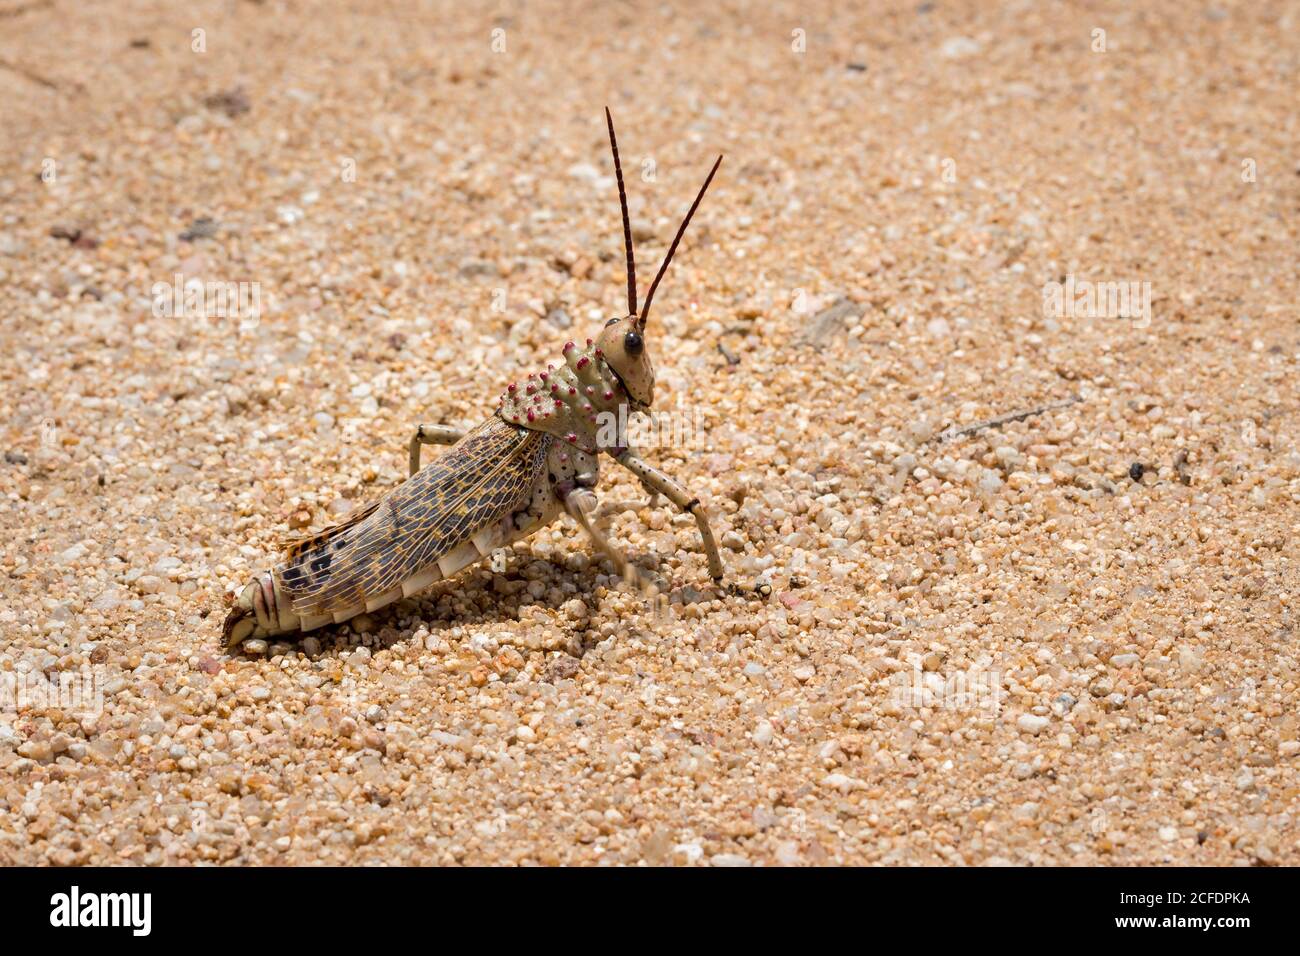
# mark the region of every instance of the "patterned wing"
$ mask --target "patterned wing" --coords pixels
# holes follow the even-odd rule
[[[378,508],[383,499],[378,499],[364,507],[355,509],[342,521],[327,527],[316,533],[288,536],[281,541],[286,559],[290,562],[307,551],[341,535],[349,528],[360,523]]]
[[[546,443],[544,433],[518,428],[492,417],[371,507],[359,522],[347,522],[310,540],[306,547],[291,552],[287,563],[278,569],[282,586],[300,616],[333,614],[389,591],[489,525],[510,513],[530,496],[537,470],[544,466]]]

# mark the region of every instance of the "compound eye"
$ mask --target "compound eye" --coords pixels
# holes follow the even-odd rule
[[[638,355],[643,351],[644,345],[642,338],[637,332],[629,332],[625,335],[623,343],[625,352],[633,356]]]
[[[605,327],[608,328],[621,321],[617,316],[608,320]]]

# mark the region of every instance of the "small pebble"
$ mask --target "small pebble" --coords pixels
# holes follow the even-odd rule
[[[1050,718],[1044,716],[1040,716],[1029,714],[1022,714],[1017,720],[1017,727],[1024,732],[1036,735],[1049,726],[1050,722]]]

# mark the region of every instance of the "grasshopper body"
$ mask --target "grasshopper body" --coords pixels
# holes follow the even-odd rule
[[[564,346],[560,363],[508,386],[494,414],[466,435],[440,425],[420,425],[410,445],[410,478],[379,500],[335,526],[292,543],[279,566],[257,575],[239,594],[223,628],[223,643],[232,649],[245,641],[305,632],[378,609],[455,574],[569,512],[624,575],[630,573],[625,560],[592,522],[601,453],[632,471],[653,494],[662,494],[696,519],[713,579],[720,582],[724,569],[701,503],[676,481],[642,460],[619,430],[602,427],[609,421],[626,420],[627,412],[648,410],[653,402],[654,370],[645,346],[646,323],[655,290],[720,163],[719,157],[680,227],[649,290],[644,307],[638,310],[631,230],[612,119],[606,111],[621,203],[628,278],[628,315],[612,318],[583,348],[570,341]],[[424,467],[419,466],[421,445],[446,443],[454,447]]]

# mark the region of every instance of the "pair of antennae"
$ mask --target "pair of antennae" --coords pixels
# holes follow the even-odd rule
[[[614,127],[609,109],[605,109],[616,174],[621,208],[627,265],[628,303],[629,315],[637,315],[637,329],[644,329],[656,289],[674,255],[690,221],[709,186],[723,158],[719,156],[680,226],[648,291],[643,310],[638,314],[632,232]]]

